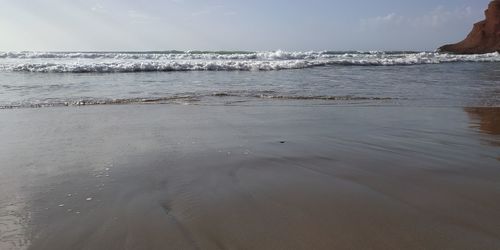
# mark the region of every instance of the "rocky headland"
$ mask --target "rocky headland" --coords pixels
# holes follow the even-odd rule
[[[500,52],[500,0],[495,0],[490,2],[487,10],[485,11],[486,19],[475,24],[474,25],[473,29],[467,37],[461,42],[454,44],[445,45],[438,49],[439,51],[444,52],[462,54],[482,54],[487,53]]]

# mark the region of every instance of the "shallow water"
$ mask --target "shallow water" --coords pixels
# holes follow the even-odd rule
[[[278,52],[257,53],[227,52],[204,52],[107,53],[0,53],[0,107],[5,108],[107,104],[148,103],[217,104],[226,104],[246,102],[250,105],[271,100],[291,99],[323,104],[360,104],[383,105],[438,106],[500,106],[500,58],[499,54],[461,56],[434,53],[398,52],[374,52],[370,53],[348,52]],[[227,64],[235,65],[250,64],[266,65],[273,64],[297,64],[297,67],[239,68],[220,66]],[[161,66],[146,66],[150,64],[175,64],[181,68],[165,68]],[[221,67],[207,68],[205,64],[216,64]],[[196,68],[183,68],[182,63],[192,65]]]

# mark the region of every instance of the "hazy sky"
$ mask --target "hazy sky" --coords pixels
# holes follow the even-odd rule
[[[444,43],[460,41],[471,29],[473,23],[483,19],[483,12],[490,0],[420,0],[416,1],[398,0],[148,0],[0,0],[0,51],[25,50],[47,50],[56,51],[79,50],[188,50],[192,49],[207,50],[432,50]]]

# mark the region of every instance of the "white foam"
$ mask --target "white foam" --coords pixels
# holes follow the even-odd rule
[[[182,52],[170,53],[60,53],[38,52],[14,52],[0,53],[0,71],[44,72],[77,73],[95,72],[100,73],[125,72],[172,71],[263,71],[307,68],[332,65],[343,65],[350,66],[359,65],[388,66],[449,63],[456,62],[500,62],[500,53],[494,53],[479,55],[458,55],[433,52],[409,53],[400,53],[370,52],[366,53],[354,52],[339,53],[335,52],[296,52],[274,51],[272,52],[238,53],[219,53],[215,52],[203,53]]]
[[[126,52],[122,53],[100,52],[35,52],[0,52],[0,58],[19,59],[94,59],[139,60],[217,60],[275,60],[308,59],[327,58],[333,56],[327,52],[316,52],[312,51],[308,52],[289,52],[278,50],[279,51],[261,52],[188,52],[165,53],[161,52],[151,53],[136,53]]]

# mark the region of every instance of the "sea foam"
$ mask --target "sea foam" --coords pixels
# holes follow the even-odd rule
[[[264,71],[308,68],[324,66],[391,66],[464,62],[500,62],[500,53],[494,53],[479,55],[458,55],[433,52],[381,52],[377,51],[369,52],[338,52],[328,51],[290,52],[278,50],[270,52],[215,52],[193,51],[184,52],[178,51],[156,52],[0,52],[0,71],[36,72],[73,73],[107,73],[130,72],[181,71]]]

